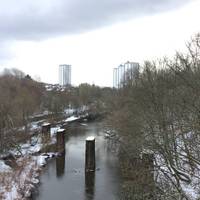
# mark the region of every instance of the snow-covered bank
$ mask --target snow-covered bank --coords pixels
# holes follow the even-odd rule
[[[36,188],[36,186],[39,182],[39,175],[42,167],[46,165],[48,159],[59,155],[55,152],[41,153],[43,148],[49,145],[56,144],[56,133],[59,127],[52,127],[50,131],[50,138],[48,143],[43,144],[43,140],[41,134],[32,137],[31,140],[23,144],[19,144],[16,148],[9,150],[8,155],[0,156],[6,158],[6,161],[0,159],[0,200],[24,200],[31,196],[32,191]],[[11,155],[11,158],[8,156]]]
[[[70,116],[72,117],[68,117],[65,121],[66,122],[72,122],[77,120],[81,118],[80,117]]]
[[[45,120],[41,120],[36,122],[29,123],[29,127],[32,132],[28,133],[30,137],[25,143],[17,144],[15,148],[11,149],[5,154],[0,156],[0,200],[25,200],[30,197],[39,182],[39,176],[42,169],[46,164],[48,159],[51,159],[52,157],[59,156],[59,154],[54,152],[50,153],[49,151],[56,151],[56,134],[61,127],[68,125],[68,122],[73,122],[81,118],[81,116],[71,116],[63,121],[67,123],[59,122],[55,127],[51,127],[50,132],[46,133],[41,133],[41,126],[44,125]],[[81,125],[86,126],[86,123]],[[43,152],[48,152],[48,153],[41,153]]]
[[[4,161],[0,161],[0,199],[5,200],[24,200],[30,197],[32,192],[36,187],[39,182],[39,175],[41,170],[44,165],[46,165],[47,159],[52,158],[52,157],[58,155],[54,153],[45,153],[45,154],[38,156],[32,156],[28,155],[23,157],[21,157],[15,160],[15,167],[11,168],[10,166],[6,165]]]
[[[12,170],[11,167],[5,164],[4,161],[0,160],[0,175],[2,173],[6,173],[11,171]]]
[[[77,116],[73,115],[65,119],[64,122],[70,123],[68,122],[74,122],[80,120],[87,119],[85,118],[89,117],[89,114],[87,113],[80,115]]]

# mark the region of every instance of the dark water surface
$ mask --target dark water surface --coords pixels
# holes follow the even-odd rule
[[[86,125],[76,124],[72,125],[67,132],[68,137],[65,144],[66,152],[64,156],[51,160],[48,164],[43,173],[41,177],[41,182],[38,193],[34,195],[33,199],[36,200],[63,200],[61,199],[70,200],[114,200],[118,199],[119,193],[118,195],[120,181],[118,164],[118,160],[115,154],[110,151],[109,140],[104,138],[104,134],[102,130],[102,124],[98,122],[95,123],[88,123],[86,127]],[[96,167],[97,169],[95,173],[89,173],[85,175],[85,170],[84,166],[85,162],[85,139],[89,136],[95,136],[96,140]]]

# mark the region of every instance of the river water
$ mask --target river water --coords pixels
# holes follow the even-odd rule
[[[65,146],[66,152],[64,156],[56,158],[50,161],[44,170],[41,176],[41,182],[39,186],[38,191],[33,198],[35,200],[63,200],[61,199],[70,200],[114,200],[118,199],[119,194],[120,180],[117,156],[111,151],[110,144],[109,140],[104,138],[104,134],[102,128],[102,123],[98,122],[93,123],[83,124],[72,124],[67,131],[66,136]],[[85,139],[89,136],[94,136],[96,141],[96,169],[95,173],[89,173],[85,174]]]

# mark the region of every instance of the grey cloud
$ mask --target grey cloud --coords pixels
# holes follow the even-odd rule
[[[0,38],[3,40],[40,40],[52,37],[68,34],[78,33],[109,25],[121,20],[142,16],[173,9],[185,4],[189,0],[19,0],[0,0]]]

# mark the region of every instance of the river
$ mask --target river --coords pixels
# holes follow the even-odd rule
[[[82,124],[77,123],[70,125],[66,133],[65,142],[65,147],[66,151],[64,156],[52,159],[44,169],[41,176],[40,180],[41,182],[38,188],[38,192],[33,195],[33,200],[60,200],[64,199],[69,200],[114,200],[118,199],[119,194],[120,180],[118,160],[117,156],[111,151],[110,144],[109,140],[104,138],[104,135],[101,122],[92,122],[94,123]],[[89,136],[94,136],[96,141],[96,169],[95,173],[87,173],[85,176],[85,139]]]

